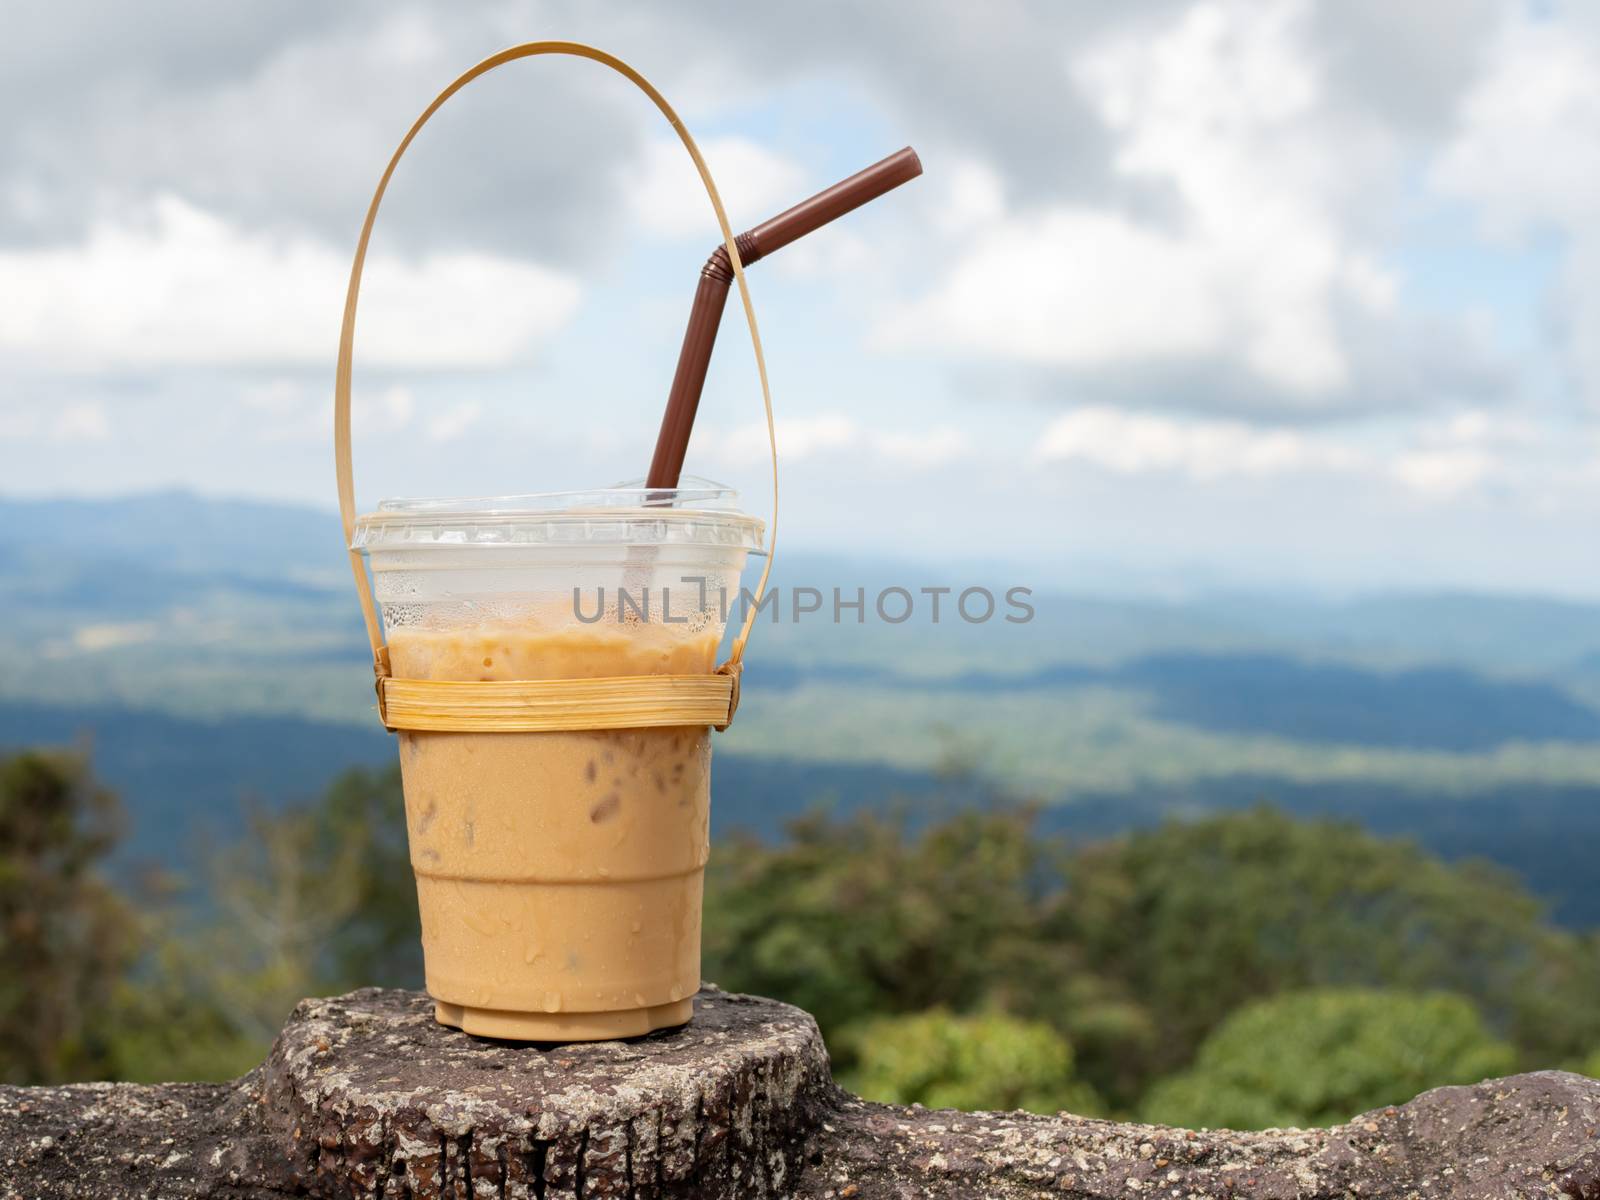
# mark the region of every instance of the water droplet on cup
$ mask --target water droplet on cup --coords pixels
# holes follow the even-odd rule
[[[558,993],[550,992],[545,994],[543,1005],[544,1009],[547,1013],[556,1013],[562,1010],[562,996]]]

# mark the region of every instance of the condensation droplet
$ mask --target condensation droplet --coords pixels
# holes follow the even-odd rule
[[[555,992],[549,992],[545,994],[543,1003],[544,1011],[551,1013],[556,1013],[562,1010],[562,998],[560,994]]]

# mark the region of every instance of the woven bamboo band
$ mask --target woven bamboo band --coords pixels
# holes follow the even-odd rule
[[[733,641],[728,661],[714,675],[513,681],[404,680],[392,678],[381,624],[362,555],[350,548],[350,560],[373,657],[380,717],[390,730],[525,732],[697,725],[727,728],[738,706],[743,655],[769,580],[775,546],[778,499],[776,439],[770,388],[759,329],[735,237],[709,169],[694,139],[661,93],[631,66],[604,51],[575,42],[541,41],[514,46],[490,56],[458,77],[430,103],[404,136],[382,174],[363,223],[349,281],[337,361],[334,414],[335,467],[341,516],[347,548],[352,544],[356,514],[351,449],[350,413],[355,322],[364,262],[380,204],[400,160],[426,122],[452,95],[483,74],[518,59],[555,54],[592,60],[622,75],[647,95],[672,126],[695,165],[714,212],[740,294],[758,370],[767,427],[773,484],[767,556],[754,599]]]
[[[420,681],[383,677],[379,684],[380,704],[386,726],[394,730],[525,732],[687,726],[727,727],[737,702],[737,679],[733,671],[707,675],[644,676],[543,681]]]

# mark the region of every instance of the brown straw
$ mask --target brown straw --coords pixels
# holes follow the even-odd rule
[[[671,489],[677,487],[727,296],[734,276],[726,246],[718,245],[702,269],[646,484],[649,489]],[[780,248],[922,174],[922,166],[913,148],[907,147],[738,236],[735,242],[742,265],[746,267]]]

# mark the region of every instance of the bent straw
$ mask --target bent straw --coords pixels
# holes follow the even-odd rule
[[[719,244],[702,269],[646,484],[648,489],[672,489],[677,487],[725,303],[734,277],[726,247]],[[741,264],[746,267],[767,255],[922,174],[922,166],[913,148],[907,147],[738,236],[735,241]]]

